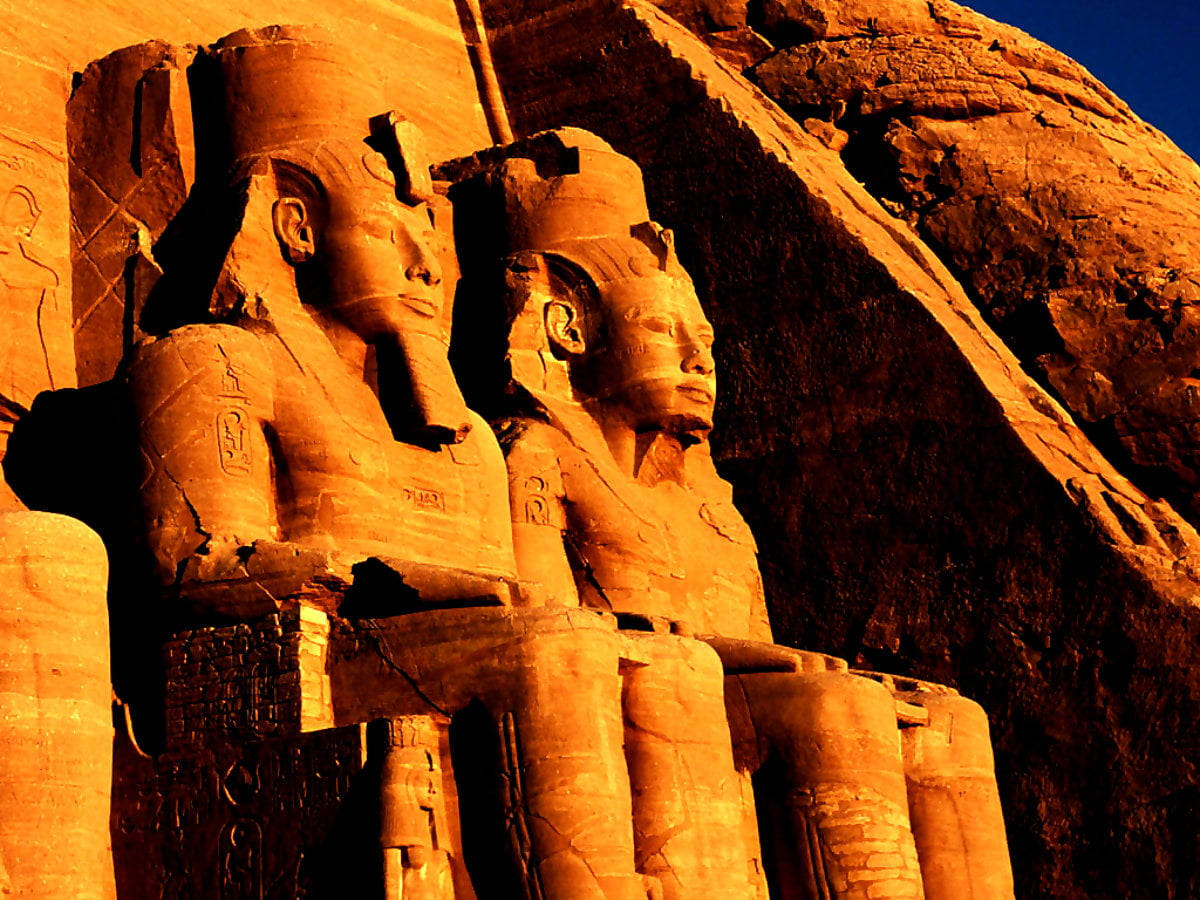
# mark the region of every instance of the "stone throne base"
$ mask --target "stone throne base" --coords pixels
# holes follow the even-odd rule
[[[850,673],[842,660],[798,651],[792,671],[739,669],[702,642],[652,619],[625,621],[586,609],[439,609],[353,622],[308,608],[286,610],[250,623],[183,631],[167,643],[167,751],[152,760],[127,739],[119,743],[113,834],[122,897],[283,897],[345,895],[404,897],[685,897],[821,896],[840,897],[1012,895],[985,720],[979,708],[947,688],[873,673]]]

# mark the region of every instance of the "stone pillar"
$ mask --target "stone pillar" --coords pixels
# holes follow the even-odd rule
[[[115,896],[109,826],[113,736],[106,597],[107,559],[101,540],[81,522],[54,514],[18,511],[0,514],[0,749],[0,867],[0,893],[49,900],[107,900]]]

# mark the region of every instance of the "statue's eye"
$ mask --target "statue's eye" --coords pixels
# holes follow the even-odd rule
[[[370,237],[386,241],[395,241],[395,236],[394,223],[384,218],[367,218],[361,221],[360,226],[362,233]]]
[[[658,316],[647,316],[639,318],[639,323],[644,327],[651,331],[662,334],[673,335],[675,330],[675,324],[669,319]]]

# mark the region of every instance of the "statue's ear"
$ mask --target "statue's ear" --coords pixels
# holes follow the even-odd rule
[[[315,239],[310,216],[303,200],[295,197],[283,197],[275,201],[272,208],[272,218],[275,234],[288,260],[294,264],[305,262],[312,258],[315,251]]]
[[[583,354],[586,349],[581,312],[573,299],[554,298],[547,303],[545,309],[545,330],[552,349],[567,356],[578,356]]]

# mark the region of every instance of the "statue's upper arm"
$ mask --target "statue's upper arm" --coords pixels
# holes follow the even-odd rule
[[[544,526],[561,531],[566,529],[565,504],[566,497],[555,438],[556,434],[550,427],[541,423],[532,423],[521,426],[519,432],[505,441],[511,514],[514,525]]]
[[[196,325],[174,330],[168,336],[141,344],[131,356],[127,378],[137,420],[144,467],[142,494],[151,541],[165,568],[175,564],[209,539],[246,543],[271,536],[277,523],[271,479],[272,466],[265,428],[273,416],[275,378],[269,354],[260,339],[243,329],[219,325]]]

